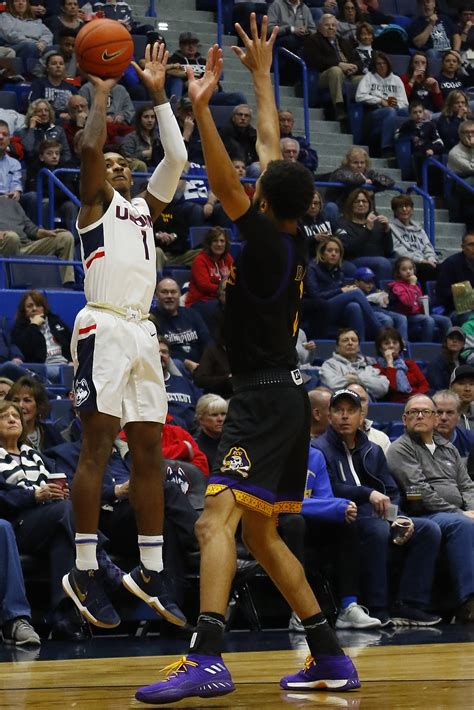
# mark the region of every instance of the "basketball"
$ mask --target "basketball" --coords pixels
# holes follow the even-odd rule
[[[75,48],[78,65],[84,72],[104,79],[120,77],[130,63],[133,56],[134,46],[132,38],[128,30],[117,21],[108,19],[95,19],[85,24],[78,34],[76,39]]]

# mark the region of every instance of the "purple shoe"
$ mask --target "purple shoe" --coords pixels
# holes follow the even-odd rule
[[[166,679],[151,685],[137,689],[135,696],[136,700],[150,704],[164,704],[178,701],[188,697],[199,697],[204,698],[220,696],[233,692],[235,688],[229,672],[220,656],[210,656],[191,654],[183,657],[178,661],[162,669],[166,674]]]
[[[286,690],[306,690],[310,691],[323,690],[346,691],[357,689],[361,686],[356,669],[348,656],[342,655],[340,656],[324,656],[315,661],[311,655],[307,657],[303,669],[297,673],[283,677],[280,681],[280,686]]]

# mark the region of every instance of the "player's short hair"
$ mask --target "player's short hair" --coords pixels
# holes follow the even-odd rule
[[[310,171],[300,163],[281,160],[275,160],[270,162],[266,170],[260,178],[260,184],[263,196],[267,201],[277,219],[298,219],[306,213],[312,201],[314,193],[314,178]]]

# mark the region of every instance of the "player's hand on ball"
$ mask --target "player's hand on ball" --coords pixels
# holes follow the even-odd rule
[[[200,105],[208,105],[210,99],[217,88],[222,71],[223,62],[222,55],[222,50],[215,43],[208,51],[205,70],[202,76],[198,79],[194,74],[193,66],[189,65],[186,68],[188,84],[188,95],[194,107]]]
[[[103,92],[109,94],[113,88],[119,81],[120,77],[111,78],[103,79],[99,77],[89,74],[88,79],[94,88],[95,91]]]
[[[166,69],[169,53],[166,49],[164,44],[156,42],[152,45],[148,45],[145,50],[145,61],[143,70],[136,62],[132,63],[140,79],[150,93],[155,93],[163,90],[166,77]]]

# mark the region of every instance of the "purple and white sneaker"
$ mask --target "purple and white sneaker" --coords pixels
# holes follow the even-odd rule
[[[312,656],[307,657],[303,669],[297,673],[283,677],[280,681],[280,687],[286,690],[315,691],[320,690],[349,691],[362,687],[357,672],[351,659],[346,655],[339,656],[322,656],[316,662]]]
[[[221,657],[195,654],[189,654],[178,661],[162,669],[166,675],[166,679],[151,685],[139,688],[134,696],[139,701],[150,704],[163,704],[175,702],[188,697],[199,697],[204,698],[220,696],[233,692],[235,688],[230,674]]]

